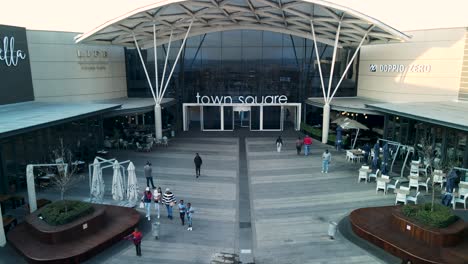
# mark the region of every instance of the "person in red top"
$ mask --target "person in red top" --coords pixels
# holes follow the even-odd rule
[[[129,235],[124,238],[124,239],[128,240],[132,240],[135,246],[136,250],[136,254],[137,256],[141,256],[141,249],[142,233],[137,229],[139,228],[135,228],[133,232]]]
[[[312,138],[311,138],[307,135],[306,135],[303,141],[304,145],[304,150],[305,156],[308,156],[310,149],[310,147],[312,143]]]

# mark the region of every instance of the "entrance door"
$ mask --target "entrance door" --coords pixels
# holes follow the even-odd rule
[[[233,107],[234,115],[234,121],[235,127],[241,128],[242,127],[250,127],[250,106],[235,106]]]

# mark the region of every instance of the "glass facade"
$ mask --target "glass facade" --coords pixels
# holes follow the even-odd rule
[[[52,160],[52,151],[57,148],[60,143],[59,138],[63,139],[64,146],[71,151],[74,159],[89,162],[93,159],[97,150],[102,144],[102,124],[99,117],[95,116],[45,128],[11,137],[0,139],[0,193],[10,191],[6,188],[13,186],[17,188],[25,187],[26,179],[26,165],[31,164],[50,163]]]
[[[302,102],[309,97],[322,96],[318,68],[312,40],[266,31],[244,30],[216,32],[192,37],[187,40],[186,45],[172,77],[165,96],[177,99],[179,103],[195,103],[197,91],[202,95],[229,95],[235,98],[240,95],[278,95],[283,94],[288,96],[288,102]],[[126,49],[126,62],[128,97],[151,97],[145,74],[142,67],[141,62],[135,49]],[[333,50],[333,46],[318,43],[321,61],[321,65],[325,83],[328,83]],[[351,67],[336,96],[356,96],[355,67]],[[333,82],[338,82],[353,51],[349,49],[338,49]],[[153,49],[141,51],[151,80],[155,83],[154,58]],[[161,82],[163,73],[165,56],[168,51],[168,44],[158,47],[158,65],[159,82]],[[166,71],[166,79],[175,59],[182,41],[177,41],[171,44],[168,67]]]
[[[448,161],[452,164],[462,167],[468,167],[468,149],[466,146],[468,135],[468,133],[460,130],[426,123],[403,117],[389,115],[386,119],[386,124],[385,139],[400,142],[403,144],[413,146],[419,144],[421,138],[430,138],[434,150],[435,158],[435,162]]]

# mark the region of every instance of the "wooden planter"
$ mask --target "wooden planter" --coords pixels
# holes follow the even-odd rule
[[[431,247],[451,247],[455,246],[460,243],[463,239],[463,235],[465,227],[463,220],[459,220],[448,227],[444,228],[435,228],[425,227],[419,224],[415,223],[402,214],[401,208],[395,208],[392,214],[392,225],[399,231],[408,235],[413,239],[423,242]]]

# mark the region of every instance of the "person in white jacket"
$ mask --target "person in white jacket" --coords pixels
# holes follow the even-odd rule
[[[322,155],[322,173],[328,173],[329,165],[331,161],[331,153],[330,153],[327,148],[324,153]]]

